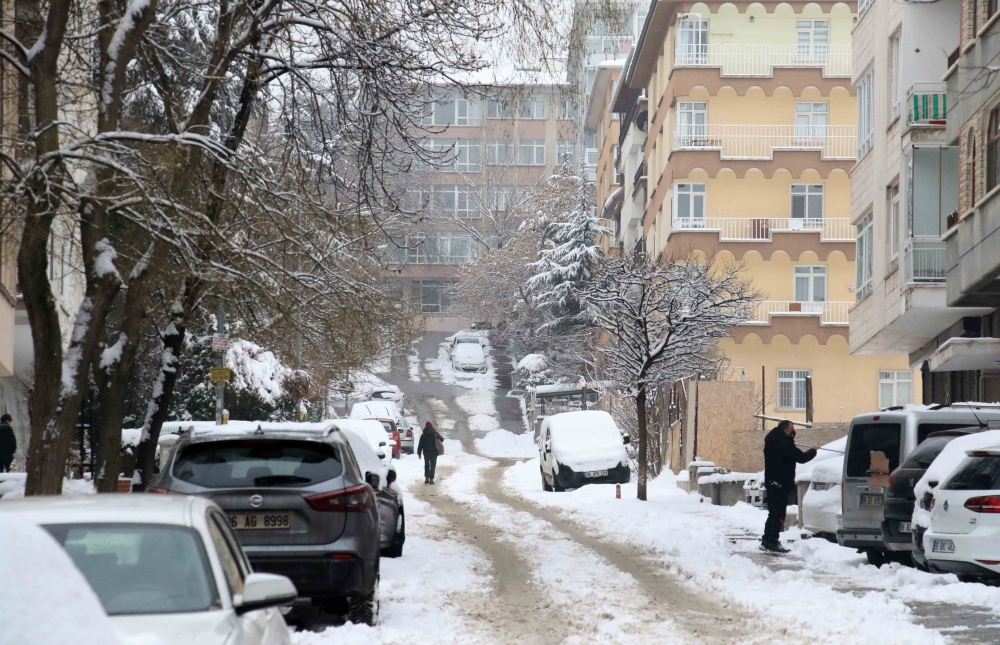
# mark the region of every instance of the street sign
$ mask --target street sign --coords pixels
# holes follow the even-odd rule
[[[223,352],[228,351],[229,345],[229,338],[226,336],[214,335],[212,339],[212,351],[217,352]]]
[[[210,378],[212,382],[223,381],[229,381],[231,376],[231,372],[230,368],[220,367],[210,367]]]

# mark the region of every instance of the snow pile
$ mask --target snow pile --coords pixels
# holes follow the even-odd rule
[[[26,473],[10,473],[8,474],[0,474],[0,499],[11,499],[24,497],[25,491]],[[92,481],[84,479],[63,479],[62,494],[67,495],[96,494],[96,489]],[[12,475],[18,476],[15,480]]]
[[[919,502],[928,492],[933,492],[937,486],[944,482],[951,474],[966,458],[966,451],[981,448],[1000,446],[1000,430],[990,430],[955,438],[946,445],[914,487],[915,498],[919,503],[914,506],[913,522],[925,528],[930,526],[930,512],[920,507]]]
[[[550,433],[552,454],[559,464],[564,464],[579,472],[613,468],[628,461],[622,435],[610,414],[604,411],[591,410],[563,413],[551,416],[546,419]]]
[[[255,343],[244,339],[231,339],[226,357],[226,363],[232,370],[231,386],[235,389],[251,390],[264,402],[272,405],[283,396],[284,392],[282,385],[283,381],[293,374],[292,370],[284,365],[273,352],[264,349]]]
[[[514,434],[506,430],[500,429],[491,432],[484,437],[475,440],[476,449],[481,454],[487,457],[502,458],[532,458],[538,456],[538,449],[531,434]]]
[[[757,477],[757,473],[750,473],[731,472],[727,473],[716,473],[700,476],[698,477],[697,482],[699,485],[706,484],[744,482],[753,479]]]
[[[420,362],[416,352],[414,351],[407,356],[408,366],[408,373],[410,381],[419,382],[422,380],[421,379],[419,374]]]
[[[481,387],[471,389],[462,395],[456,398],[456,403],[468,416],[468,426],[471,431],[488,433],[498,430],[500,426],[496,414],[493,390]]]
[[[115,645],[123,640],[87,581],[63,549],[46,531],[34,525],[6,518],[0,524],[0,607],[0,642],[21,645],[77,645],[88,644]]]
[[[538,372],[547,369],[547,363],[543,354],[528,354],[519,361],[516,366],[516,370],[521,370],[529,372]]]

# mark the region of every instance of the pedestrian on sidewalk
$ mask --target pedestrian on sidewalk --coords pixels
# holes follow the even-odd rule
[[[794,443],[795,432],[792,422],[784,420],[765,436],[764,447],[765,472],[764,479],[767,496],[768,515],[765,525],[761,548],[763,550],[781,553],[789,552],[779,542],[780,533],[784,530],[788,500],[794,485],[796,464],[808,462],[816,456],[818,445],[806,451],[799,450]]]
[[[439,456],[439,445],[443,445],[443,437],[437,433],[431,421],[426,421],[423,431],[418,443],[417,453],[418,457],[423,456],[425,469],[425,484],[434,484],[437,457]]]
[[[9,472],[11,464],[15,455],[17,448],[17,442],[11,424],[12,418],[10,414],[3,414],[0,418],[0,472]]]

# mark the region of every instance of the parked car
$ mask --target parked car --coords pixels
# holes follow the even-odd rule
[[[965,451],[966,457],[944,483],[937,488],[932,498],[930,527],[922,538],[928,565],[932,571],[956,573],[962,580],[1000,580],[1000,442],[997,445]]]
[[[405,537],[405,517],[402,492],[395,484],[396,472],[392,464],[381,459],[380,455],[374,451],[369,438],[356,431],[344,427],[344,423],[340,421],[339,426],[353,449],[355,457],[366,479],[376,492],[380,521],[380,543],[381,555],[394,558],[401,556]],[[368,421],[354,421],[359,425]]]
[[[832,458],[823,460],[813,466],[810,473],[808,490],[804,494],[800,511],[802,515],[802,526],[816,535],[835,542],[842,520],[841,497],[844,455],[836,455]]]
[[[487,370],[487,365],[485,353],[483,348],[478,339],[459,339],[451,351],[451,359],[454,369],[463,372],[474,372],[485,373]]]
[[[484,345],[484,340],[483,336],[479,331],[473,330],[460,330],[453,335],[450,339],[451,348],[453,349],[460,344],[475,344]]]
[[[542,424],[538,443],[543,490],[560,491],[592,483],[627,483],[631,477],[625,446],[630,440],[617,426],[610,414],[604,411],[593,410],[562,413],[547,417]]]
[[[0,509],[0,524],[11,520],[32,523],[45,529],[65,551],[88,582],[117,629],[127,637],[167,644],[211,643],[249,645],[290,644],[289,632],[279,608],[295,601],[296,589],[286,576],[254,572],[231,529],[230,521],[216,503],[198,496],[96,495],[83,497],[37,497],[5,501]]]
[[[878,565],[893,557],[893,552],[887,551],[882,541],[883,508],[885,487],[871,482],[871,452],[882,452],[888,462],[888,472],[892,472],[932,433],[984,423],[990,420],[1000,421],[1000,410],[994,404],[955,404],[951,406],[909,406],[856,416],[851,422],[844,465],[844,483],[842,489],[843,525],[836,535],[840,545],[864,550],[871,563]]]
[[[364,437],[373,452],[385,467],[389,466],[393,457],[394,444],[389,434],[380,420],[374,419],[350,419],[346,420],[339,420],[336,424],[341,431],[352,431]],[[380,473],[383,477],[385,473]]]
[[[388,384],[374,388],[370,394],[370,399],[374,401],[393,401],[401,411],[404,409],[404,403],[405,395],[398,386]]]
[[[393,401],[368,401],[356,403],[352,406],[349,419],[374,419],[381,420],[388,419],[393,421],[400,436],[400,450],[413,454],[415,448],[414,444],[413,431],[409,423]]]
[[[255,569],[285,575],[293,580],[301,595],[312,599],[313,604],[335,613],[347,613],[351,622],[375,624],[378,618],[378,591],[380,540],[380,525],[375,491],[365,479],[348,439],[337,428],[338,420],[314,423],[261,423],[255,428],[194,431],[180,440],[170,462],[150,488],[151,492],[192,494],[208,498],[221,505]]]
[[[886,551],[897,552],[912,552],[912,519],[915,501],[914,487],[935,459],[954,438],[981,431],[977,425],[968,428],[943,431],[930,434],[925,441],[914,449],[900,467],[890,475],[889,486],[885,492],[882,528],[883,542]]]
[[[912,522],[912,546],[911,556],[914,564],[923,569],[928,569],[930,565],[924,547],[929,543],[925,538],[932,525],[932,506],[939,485],[947,481],[950,476],[965,460],[967,451],[1000,445],[1000,430],[987,430],[955,438],[944,447],[914,486],[914,494],[916,501]]]

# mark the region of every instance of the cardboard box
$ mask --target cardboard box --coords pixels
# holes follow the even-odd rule
[[[889,460],[883,451],[870,451],[870,458],[869,478],[868,485],[873,486],[888,487],[890,470],[889,467]]]

